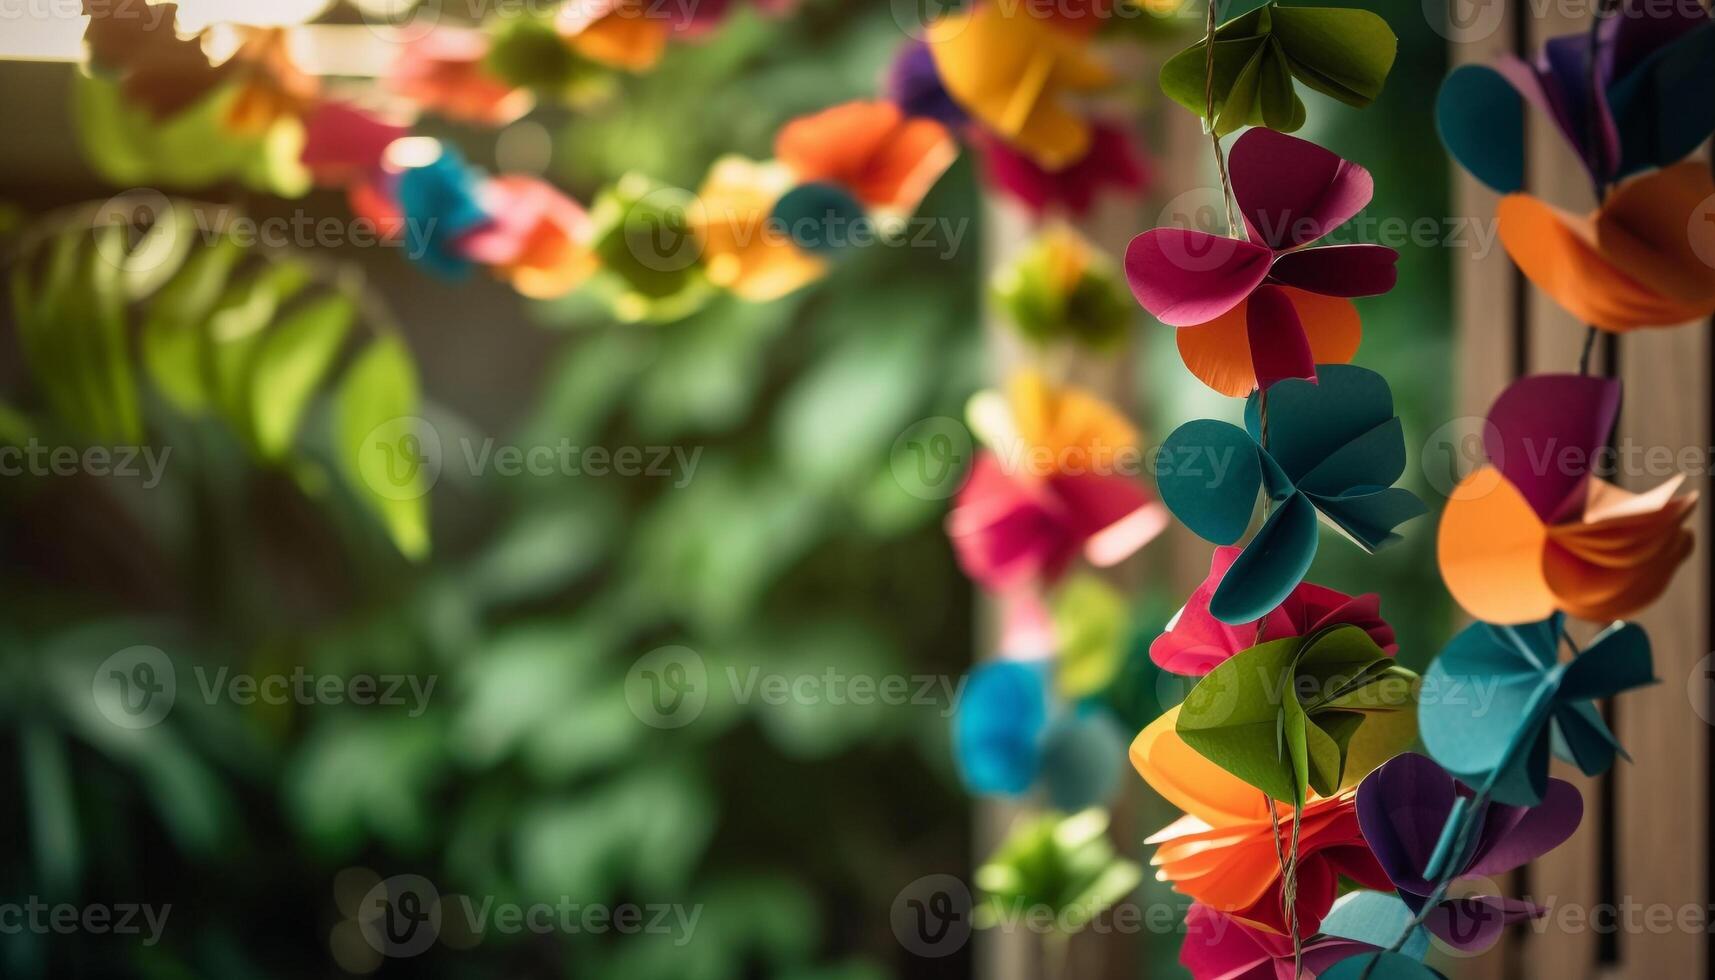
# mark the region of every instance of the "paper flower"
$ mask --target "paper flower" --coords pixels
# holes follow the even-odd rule
[[[1569,838],[1581,822],[1583,801],[1575,786],[1557,779],[1550,779],[1542,804],[1530,807],[1489,804],[1483,812],[1462,854],[1432,882],[1424,874],[1458,798],[1472,795],[1429,758],[1406,752],[1376,769],[1359,787],[1356,806],[1365,840],[1413,913],[1420,913],[1440,881],[1503,875],[1545,854]],[[1505,925],[1543,916],[1548,910],[1530,903],[1492,895],[1443,898],[1424,921],[1431,933],[1460,951],[1477,952],[1492,945]]]
[[[1124,291],[1113,263],[1067,225],[1055,224],[1040,234],[1028,249],[1014,261],[998,269],[993,280],[994,296],[999,306],[1026,339],[1043,346],[1066,338],[1096,349],[1110,348],[1123,339],[1135,312]]]
[[[1186,933],[1180,949],[1179,961],[1191,974],[1193,980],[1294,980],[1294,949],[1290,937],[1260,929],[1201,903],[1192,903],[1185,920]],[[1318,935],[1301,945],[1303,976],[1315,976],[1343,958],[1378,949],[1373,945],[1344,938]]]
[[[1300,129],[1306,118],[1304,105],[1294,89],[1294,81],[1354,107],[1365,107],[1380,93],[1394,60],[1398,40],[1380,15],[1357,9],[1285,6],[1272,2],[1221,25],[1216,32],[1213,129],[1223,136],[1250,124],[1284,132]],[[1208,106],[1207,41],[1200,41],[1168,60],[1161,72],[1161,86],[1170,98],[1203,118]]]
[[[1109,123],[1097,122],[1091,124],[1091,138],[1088,151],[1077,161],[1057,171],[1044,169],[1028,156],[1013,149],[1005,140],[981,131],[976,136],[988,182],[1038,215],[1057,207],[1076,217],[1086,216],[1104,188],[1127,197],[1142,193],[1150,182],[1147,166],[1124,129]]]
[[[958,698],[952,721],[953,752],[963,785],[975,795],[1017,797],[1040,785],[1052,807],[1068,813],[1109,802],[1117,789],[1126,748],[1124,737],[1110,716],[1094,708],[1065,710],[1053,716],[1050,710],[1050,666],[1047,661],[994,661],[972,669]]]
[[[320,93],[320,80],[299,68],[290,55],[286,31],[279,27],[253,27],[235,26],[234,30],[242,40],[228,62],[237,83],[236,95],[223,120],[227,128],[239,134],[264,135],[281,119],[298,119],[313,105]]]
[[[1180,328],[1177,342],[1188,370],[1221,393],[1238,397],[1286,378],[1314,379],[1316,363],[1347,363],[1356,351],[1361,333],[1358,313],[1348,298],[1386,293],[1395,285],[1397,252],[1383,246],[1362,244],[1307,247],[1358,213],[1370,200],[1374,184],[1369,172],[1312,143],[1265,129],[1253,129],[1236,140],[1229,159],[1233,189],[1249,238],[1238,240],[1191,229],[1157,228],[1133,238],[1125,255],[1126,276],[1139,303],[1162,322]]]
[[[482,208],[478,195],[477,175],[453,146],[442,143],[438,156],[425,164],[404,169],[398,176],[395,191],[398,205],[405,219],[406,250],[409,256],[443,277],[457,277],[468,273],[471,262],[461,251],[460,240],[491,222],[491,216]]]
[[[491,47],[488,37],[478,30],[440,27],[404,44],[386,76],[385,84],[392,91],[421,107],[459,121],[492,126],[508,124],[530,110],[534,101],[530,93],[495,76],[485,64]]]
[[[977,869],[974,882],[980,890],[980,900],[973,912],[973,922],[979,929],[1012,925],[1021,910],[1046,910],[1054,929],[1062,935],[1078,932],[1136,889],[1141,880],[1141,868],[1117,853],[1108,836],[1109,816],[1105,810],[1094,808],[1067,816],[1051,813],[1028,817],[1016,822],[994,854]]]
[[[1492,66],[1468,65],[1453,71],[1444,82],[1437,100],[1436,119],[1442,140],[1454,158],[1478,180],[1505,194],[1523,189],[1526,103],[1547,115],[1596,181],[1603,183],[1682,160],[1715,131],[1715,101],[1706,97],[1715,87],[1715,31],[1709,12],[1699,0],[1674,0],[1665,4],[1648,0],[1626,0],[1599,26],[1592,86],[1590,32],[1553,38],[1529,61],[1508,55]]]
[[[948,93],[943,85],[932,54],[927,44],[920,41],[911,41],[901,46],[889,68],[884,84],[886,95],[908,117],[932,119],[951,129],[961,127],[970,121],[969,115]]]
[[[1208,575],[1149,648],[1153,663],[1170,673],[1200,677],[1239,652],[1266,640],[1307,636],[1340,624],[1360,626],[1381,651],[1391,656],[1398,651],[1393,629],[1380,616],[1380,598],[1372,593],[1354,597],[1308,582],[1300,582],[1282,604],[1257,621],[1229,625],[1212,616],[1208,607],[1214,592],[1242,550],[1235,547],[1215,548]]]
[[[1715,221],[1708,220],[1705,203],[1715,196],[1715,184],[1705,162],[1686,162],[1626,181],[1590,216],[1572,215],[1526,194],[1510,194],[1498,204],[1499,237],[1510,256],[1530,280],[1579,320],[1616,333],[1648,327],[1674,326],[1707,319],[1715,309]]]
[[[1279,807],[1280,835],[1276,836],[1262,794],[1193,751],[1174,731],[1180,712],[1175,707],[1143,730],[1131,746],[1131,762],[1147,783],[1187,815],[1145,841],[1159,847],[1151,860],[1159,880],[1172,882],[1177,891],[1252,926],[1284,936],[1289,932],[1282,900],[1278,851],[1290,848],[1291,809]],[[1339,878],[1346,877],[1372,889],[1393,887],[1361,836],[1355,809],[1355,793],[1347,791],[1331,798],[1310,798],[1301,814],[1297,906],[1300,936],[1314,935],[1334,901]]]
[[[1591,471],[1612,430],[1619,411],[1620,386],[1613,380],[1572,375],[1538,375],[1517,380],[1496,399],[1485,425],[1484,448],[1488,463],[1465,477],[1448,498],[1438,534],[1438,561],[1449,592],[1471,616],[1492,623],[1513,624],[1539,621],[1557,609],[1582,619],[1600,622],[1629,615],[1653,603],[1693,548],[1692,532],[1683,527],[1698,499],[1695,492],[1674,496],[1685,478],[1679,476],[1644,494],[1632,494],[1593,476]]]
[[[387,146],[410,133],[407,127],[391,123],[353,104],[327,100],[316,103],[304,118],[305,141],[299,160],[309,170],[318,184],[325,186],[345,186],[355,182],[372,180],[380,170]]]
[[[581,0],[561,5],[555,18],[555,28],[577,54],[599,63],[635,72],[646,71],[658,63],[665,49],[673,24],[650,0]]]
[[[1654,682],[1648,636],[1636,624],[1618,623],[1603,632],[1572,660],[1560,661],[1557,652],[1564,630],[1564,618],[1557,614],[1542,622],[1518,627],[1476,623],[1455,635],[1423,677],[1426,695],[1418,717],[1424,745],[1439,765],[1471,787],[1493,784],[1493,799],[1517,806],[1535,806],[1544,800],[1550,749],[1591,776],[1608,770],[1620,748],[1591,701]]]
[[[1061,169],[1085,157],[1091,140],[1090,125],[1067,105],[1067,96],[1105,88],[1115,80],[1110,70],[1089,55],[1087,40],[1049,19],[1039,17],[1016,4],[984,4],[940,17],[929,25],[926,38],[945,88],[970,115],[1047,170]]]
[[[760,302],[779,298],[821,277],[827,268],[826,262],[799,249],[770,219],[776,203],[794,182],[791,174],[778,163],[758,163],[734,155],[717,160],[706,176],[690,215],[692,228],[699,237],[709,280],[743,299]]]
[[[1340,626],[1305,637],[1291,637],[1265,642],[1238,653],[1212,669],[1188,695],[1178,714],[1177,731],[1183,741],[1218,766],[1274,799],[1303,802],[1308,789],[1327,797],[1354,783],[1381,762],[1411,744],[1416,732],[1414,709],[1417,675],[1399,666],[1357,626]]]
[[[931,119],[908,118],[892,102],[848,102],[789,122],[776,135],[775,156],[800,182],[832,184],[842,188],[867,207],[909,215],[957,156],[957,147],[945,127]]]
[[[1304,577],[1318,550],[1317,514],[1365,551],[1373,552],[1400,539],[1392,528],[1425,512],[1424,504],[1409,491],[1391,486],[1403,474],[1406,458],[1402,431],[1386,381],[1375,372],[1349,365],[1322,365],[1319,384],[1297,381],[1281,382],[1269,392],[1268,447],[1264,450],[1258,398],[1253,394],[1245,406],[1245,429],[1220,421],[1204,419],[1186,423],[1169,436],[1157,454],[1157,479],[1164,504],[1194,533],[1220,546],[1235,544],[1248,529],[1260,489],[1272,505],[1265,522],[1226,571],[1206,607],[1215,618],[1229,624],[1257,621],[1284,602]]]
[[[90,69],[115,78],[127,103],[142,107],[154,121],[169,119],[199,102],[224,80],[230,69],[212,65],[203,48],[201,34],[181,38],[177,32],[177,5],[173,3],[154,4],[146,17],[127,12],[113,4],[86,2],[82,5],[89,19],[84,35]]]
[[[457,248],[469,259],[490,267],[524,296],[543,299],[564,295],[585,281],[598,267],[591,248],[592,224],[582,208],[552,185],[533,176],[498,176],[481,185],[482,210],[494,216],[493,221],[460,239]]]
[[[972,472],[947,519],[948,532],[962,568],[971,578],[992,591],[1003,592],[1019,586],[1056,582],[1078,554],[1096,566],[1117,565],[1159,534],[1166,525],[1166,512],[1141,484],[1123,471],[1137,452],[1137,433],[1115,409],[1080,388],[1052,389],[1040,376],[1026,372],[1012,379],[1008,400],[989,392],[972,399],[972,428],[989,448],[977,454]]]

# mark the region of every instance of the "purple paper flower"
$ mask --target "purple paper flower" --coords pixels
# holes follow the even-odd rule
[[[1474,795],[1429,758],[1406,752],[1377,769],[1361,783],[1357,797],[1359,824],[1366,842],[1408,906],[1420,912],[1436,888],[1422,876],[1457,796]],[[1570,837],[1582,820],[1582,800],[1575,786],[1551,778],[1542,803],[1531,808],[1490,803],[1478,818],[1480,822],[1462,854],[1454,860],[1451,879],[1488,877],[1513,870],[1548,852]],[[1426,918],[1425,925],[1433,934],[1457,949],[1471,951],[1488,947],[1507,924],[1544,915],[1547,910],[1531,903],[1499,896],[1483,895],[1442,899]]]

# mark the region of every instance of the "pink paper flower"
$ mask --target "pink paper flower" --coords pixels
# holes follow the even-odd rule
[[[1350,358],[1357,344],[1344,324],[1357,320],[1345,299],[1388,292],[1396,282],[1395,250],[1372,244],[1311,246],[1360,211],[1370,200],[1374,186],[1369,172],[1308,141],[1258,127],[1237,139],[1230,154],[1231,184],[1249,239],[1241,240],[1184,228],[1157,228],[1137,236],[1128,247],[1124,266],[1138,302],[1164,323],[1184,328],[1221,324],[1223,345],[1197,347],[1197,363],[1181,343],[1190,369],[1213,387],[1230,393],[1235,376],[1265,388],[1286,377],[1314,380],[1320,345]],[[1222,352],[1248,359],[1248,366],[1223,363]],[[1319,296],[1343,301],[1333,306],[1315,299]],[[1231,324],[1229,315],[1242,317],[1242,323]]]
[[[1090,148],[1082,159],[1059,171],[1047,171],[994,135],[979,131],[975,137],[982,154],[985,173],[989,182],[1039,215],[1056,205],[1077,216],[1088,214],[1099,192],[1106,188],[1128,196],[1138,195],[1148,186],[1150,175],[1145,161],[1124,129],[1111,123],[1099,122],[1092,124]]]
[[[1194,903],[1186,915],[1186,933],[1178,959],[1195,980],[1293,980],[1293,950],[1290,938],[1250,927],[1238,919],[1200,903]],[[1319,936],[1310,939],[1303,947],[1303,964],[1306,976],[1316,976],[1340,960],[1377,949],[1369,944],[1343,938]]]
[[[1370,593],[1354,597],[1306,581],[1297,586],[1283,603],[1258,622],[1233,625],[1222,623],[1209,612],[1208,604],[1219,583],[1243,549],[1223,546],[1214,551],[1209,573],[1165,631],[1151,643],[1150,658],[1164,670],[1180,675],[1201,676],[1236,653],[1268,640],[1307,635],[1332,625],[1355,625],[1364,629],[1380,648],[1391,655],[1398,650],[1394,630],[1380,617],[1378,596]]]
[[[371,180],[380,172],[384,152],[394,141],[410,134],[407,127],[391,123],[350,103],[328,100],[315,104],[304,118],[305,139],[299,160],[312,174],[317,183],[324,186],[342,186]]]

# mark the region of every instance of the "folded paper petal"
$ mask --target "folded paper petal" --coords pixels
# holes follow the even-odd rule
[[[1489,460],[1522,495],[1543,522],[1559,521],[1584,510],[1587,481],[1598,451],[1605,447],[1619,413],[1621,386],[1614,380],[1567,373],[1529,376],[1513,383],[1497,397],[1489,412],[1484,433],[1484,450]]]
[[[635,72],[645,71],[660,61],[673,25],[645,0],[582,0],[578,3],[561,5],[555,17],[555,29],[578,54],[593,61]]]
[[[1306,333],[1289,295],[1282,287],[1265,284],[1256,289],[1245,303],[1247,342],[1258,387],[1266,390],[1278,382],[1289,379],[1315,380],[1316,366]]]
[[[398,204],[406,220],[405,232],[408,254],[442,276],[456,277],[467,272],[471,263],[460,251],[460,241],[493,220],[480,204],[476,175],[453,146],[443,145],[438,156],[424,165],[405,169],[398,177],[396,194]]]
[[[930,49],[922,41],[911,41],[902,46],[888,70],[885,87],[889,100],[895,103],[906,116],[932,119],[950,128],[960,127],[969,122],[969,116],[948,93],[942,82]]]
[[[1446,587],[1458,604],[1475,618],[1502,624],[1531,622],[1543,619],[1554,610],[1557,600],[1545,577],[1543,554],[1548,532],[1526,498],[1495,468],[1486,466],[1470,473],[1454,490],[1443,513],[1438,534],[1438,560]]]
[[[1187,369],[1212,389],[1231,397],[1245,397],[1257,388],[1257,375],[1249,335],[1249,300],[1208,323],[1176,329],[1178,347]],[[1288,295],[1315,364],[1346,364],[1355,356],[1363,333],[1357,310],[1349,300],[1315,294],[1285,286],[1270,287]]]
[[[1520,85],[1487,65],[1465,65],[1453,70],[1442,84],[1436,103],[1436,125],[1442,141],[1455,160],[1481,182],[1505,195],[1518,191],[1524,187],[1524,99],[1520,94]],[[1540,94],[1540,85],[1528,70],[1523,73],[1528,85]],[[1538,105],[1546,107],[1545,97]]]
[[[1542,917],[1548,913],[1548,909],[1523,900],[1487,895],[1448,899],[1438,904],[1426,917],[1424,925],[1433,935],[1461,953],[1477,953],[1494,946],[1507,926]]]
[[[1290,939],[1247,924],[1242,920],[1199,903],[1193,903],[1185,918],[1186,935],[1180,948],[1179,961],[1191,974],[1194,980],[1292,980],[1294,953]],[[1317,975],[1340,960],[1360,953],[1378,951],[1378,946],[1338,937],[1316,936],[1302,945],[1301,960],[1305,975]]]
[[[1266,246],[1189,229],[1159,228],[1139,234],[1128,246],[1124,262],[1128,282],[1139,304],[1164,323],[1175,326],[1192,326],[1213,320],[1240,305],[1268,277],[1273,254]]]
[[[1252,787],[1213,763],[1185,743],[1176,730],[1180,706],[1174,706],[1141,731],[1131,745],[1129,753],[1133,767],[1151,788],[1169,802],[1210,827],[1219,828],[1267,821],[1268,811],[1262,795]]]
[[[980,131],[974,139],[982,154],[984,170],[989,182],[1039,215],[1056,206],[1075,216],[1086,216],[1103,190],[1128,197],[1142,192],[1149,184],[1149,169],[1129,133],[1116,124],[1098,121],[1092,123],[1089,150],[1075,162],[1058,170],[1046,169],[999,137]]]
[[[975,668],[967,678],[953,718],[954,752],[962,781],[972,793],[1012,796],[1026,792],[1037,778],[1041,740],[1048,722],[1047,670],[1044,664],[999,660]]]
[[[495,267],[495,271],[527,297],[550,298],[566,294],[594,273],[598,264],[590,245],[593,230],[589,217],[581,207],[549,183],[533,176],[497,176],[481,187],[484,212],[495,216],[492,221],[458,240],[457,249],[472,261]]]
[[[1292,248],[1318,240],[1354,216],[1368,204],[1373,194],[1373,179],[1368,171],[1309,141],[1262,128],[1247,131],[1232,146],[1229,169],[1234,193],[1252,240],[1278,251]]]
[[[410,132],[408,128],[388,122],[352,104],[330,100],[317,102],[304,119],[305,138],[300,161],[321,185],[341,185],[360,180],[367,180],[379,170],[387,147]]]
[[[743,299],[760,302],[779,298],[815,280],[825,273],[827,262],[800,249],[770,221],[774,205],[792,183],[792,175],[779,165],[760,164],[735,155],[718,159],[708,172],[690,216],[692,227],[699,238],[709,279]]]
[[[907,118],[893,102],[848,102],[789,122],[779,131],[774,145],[777,158],[803,182],[833,183],[846,189],[867,206],[910,213],[956,157],[958,149],[944,126],[928,118]]]
[[[1384,246],[1365,244],[1308,247],[1278,254],[1270,273],[1271,280],[1327,296],[1358,297],[1378,295],[1390,291],[1397,281],[1397,251]]]

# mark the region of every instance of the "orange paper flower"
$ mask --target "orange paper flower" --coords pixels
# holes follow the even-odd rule
[[[943,124],[924,118],[906,118],[894,103],[854,101],[790,121],[776,136],[775,155],[802,182],[823,182],[839,184],[868,206],[905,213],[911,212],[957,156],[957,146]]]
[[[1176,329],[1177,345],[1187,369],[1212,389],[1230,397],[1245,397],[1258,388],[1247,328],[1249,298],[1226,313],[1204,324]],[[1361,343],[1362,329],[1359,313],[1350,299],[1327,296],[1292,287],[1280,286],[1297,315],[1309,345],[1312,361],[1317,364],[1349,364]]]
[[[770,225],[769,219],[775,203],[792,184],[792,176],[782,165],[758,163],[735,155],[718,159],[706,177],[690,216],[691,224],[701,242],[708,279],[743,299],[760,302],[779,298],[822,276],[827,262],[796,247],[788,237]]]
[[[1632,179],[1619,187],[1599,209],[1587,216],[1572,215],[1525,194],[1510,194],[1499,203],[1499,237],[1514,261],[1532,282],[1580,320],[1612,332],[1679,325],[1715,314],[1715,222],[1706,203],[1715,195],[1715,184],[1705,163],[1685,162]]]
[[[420,106],[457,120],[486,125],[502,125],[517,119],[532,107],[533,96],[492,75],[484,65],[491,43],[481,31],[442,27],[406,44],[390,70],[386,83],[390,89]]]
[[[664,51],[672,24],[645,0],[581,0],[562,5],[556,20],[556,30],[576,52],[593,61],[635,72],[646,71],[658,63]]]

